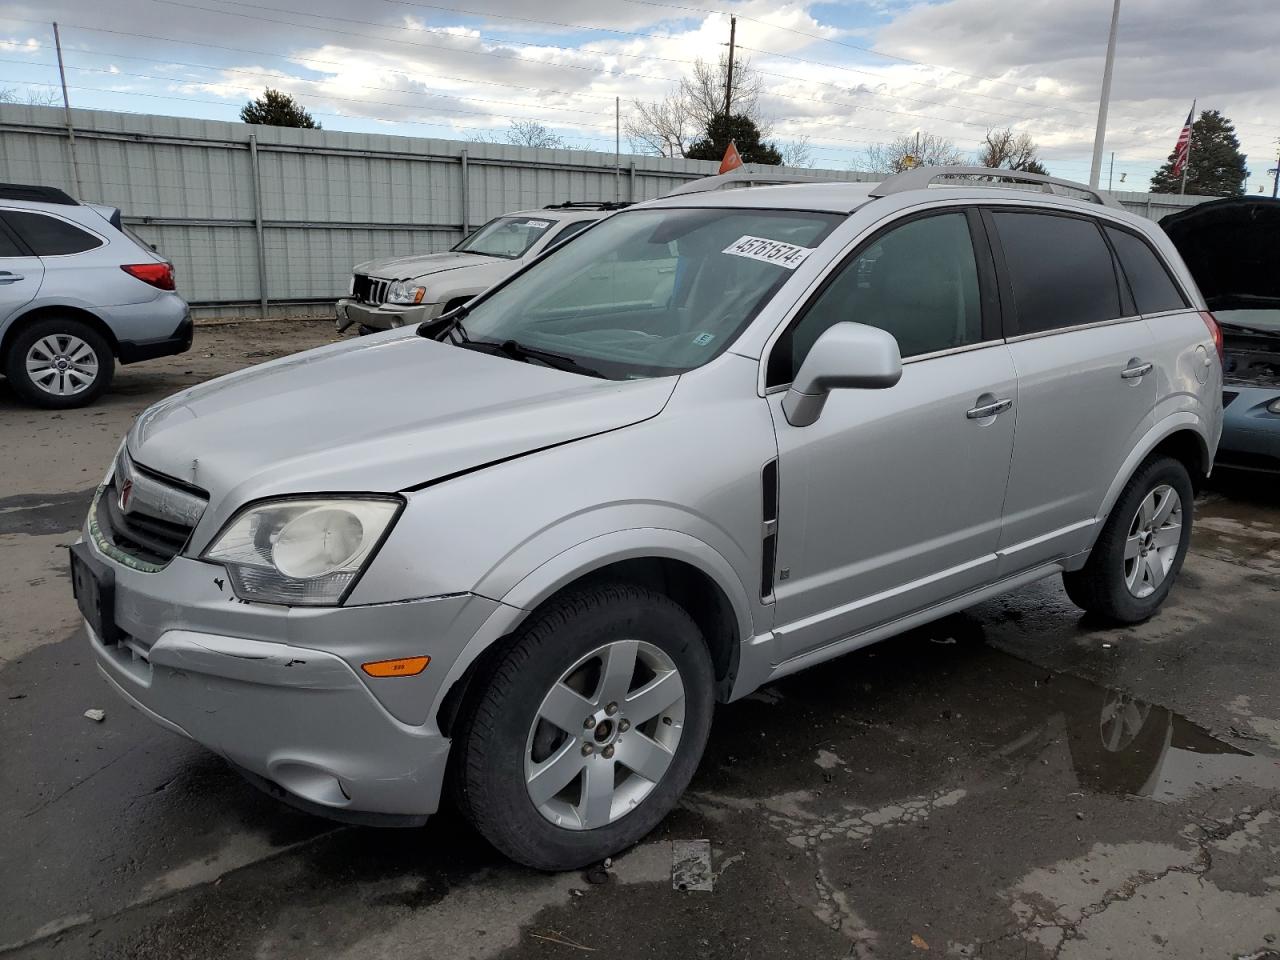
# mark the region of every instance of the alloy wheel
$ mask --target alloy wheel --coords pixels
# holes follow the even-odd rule
[[[92,347],[79,337],[69,334],[50,334],[32,343],[25,359],[27,373],[32,382],[45,393],[62,397],[76,395],[89,388],[99,376],[98,358]]]
[[[1153,488],[1142,501],[1130,524],[1124,550],[1124,577],[1127,588],[1134,597],[1141,599],[1149,596],[1157,590],[1168,575],[1178,553],[1182,530],[1182,501],[1177,491],[1170,485],[1162,484]]]
[[[681,738],[685,709],[685,686],[672,659],[657,646],[635,639],[621,639],[594,649],[567,669],[546,694],[531,726],[525,750],[525,781],[529,797],[542,817],[565,829],[584,830],[606,826],[626,815],[646,798],[670,768]]]

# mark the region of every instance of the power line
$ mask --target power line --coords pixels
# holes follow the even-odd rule
[[[808,32],[758,19],[738,13],[739,18],[773,29],[785,31],[814,40],[833,44],[910,65],[938,69],[971,79],[1001,84],[1016,89],[1039,93],[1033,88],[992,77],[967,73],[937,64],[920,61]],[[630,3],[674,9],[701,14],[715,12],[722,16],[729,16],[722,11],[698,8],[656,0],[623,0]],[[1024,101],[1009,101],[1031,106],[1050,106],[1043,104],[1028,104]],[[994,99],[1005,99],[989,95]]]

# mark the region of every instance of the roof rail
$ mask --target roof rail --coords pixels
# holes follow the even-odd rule
[[[662,195],[665,197],[743,187],[805,183],[860,182],[803,173],[752,171],[742,167],[725,174],[702,177],[684,184]],[[872,179],[864,182],[876,182]]]
[[[567,201],[557,204],[545,205],[543,209],[554,210],[558,209],[615,210],[621,209],[631,205],[627,202],[619,201]]]
[[[1085,193],[1091,196],[1096,203],[1113,208],[1123,209],[1121,204],[1104,192],[1084,184],[1046,175],[1014,170],[964,166],[934,166],[913,168],[887,178],[877,187],[870,192],[872,197],[882,197],[910,190],[927,189],[934,180],[952,177],[964,177],[997,179],[1038,184],[1045,193],[1062,196],[1070,196],[1061,192],[1064,188]]]
[[[79,205],[77,201],[60,189],[46,186],[0,183],[0,199],[51,203],[63,205]]]

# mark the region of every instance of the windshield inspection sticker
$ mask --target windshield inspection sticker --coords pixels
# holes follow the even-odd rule
[[[696,345],[706,345],[711,343],[715,338],[714,334],[703,332],[694,337],[693,342]]]
[[[757,260],[777,265],[789,270],[795,270],[807,257],[813,249],[764,238],[744,235],[724,249],[723,253]]]

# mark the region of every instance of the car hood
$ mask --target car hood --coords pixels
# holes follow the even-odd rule
[[[373,260],[359,264],[353,269],[356,273],[386,279],[413,279],[467,267],[492,266],[496,264],[508,265],[512,262],[501,258],[459,252],[446,252],[426,255],[413,255],[394,258]]]
[[[1280,270],[1275,269],[1280,260],[1280,199],[1256,198],[1233,198],[1203,203],[1161,219],[1160,224],[1181,255],[1211,310],[1280,308]]]
[[[492,463],[626,426],[656,416],[667,402],[678,378],[626,381],[597,379],[447,345],[399,330],[311,350],[245,370],[181,392],[145,411],[129,433],[128,448],[136,463],[209,492],[213,511],[222,514],[250,500],[279,494],[347,491],[390,492],[418,486]]]

